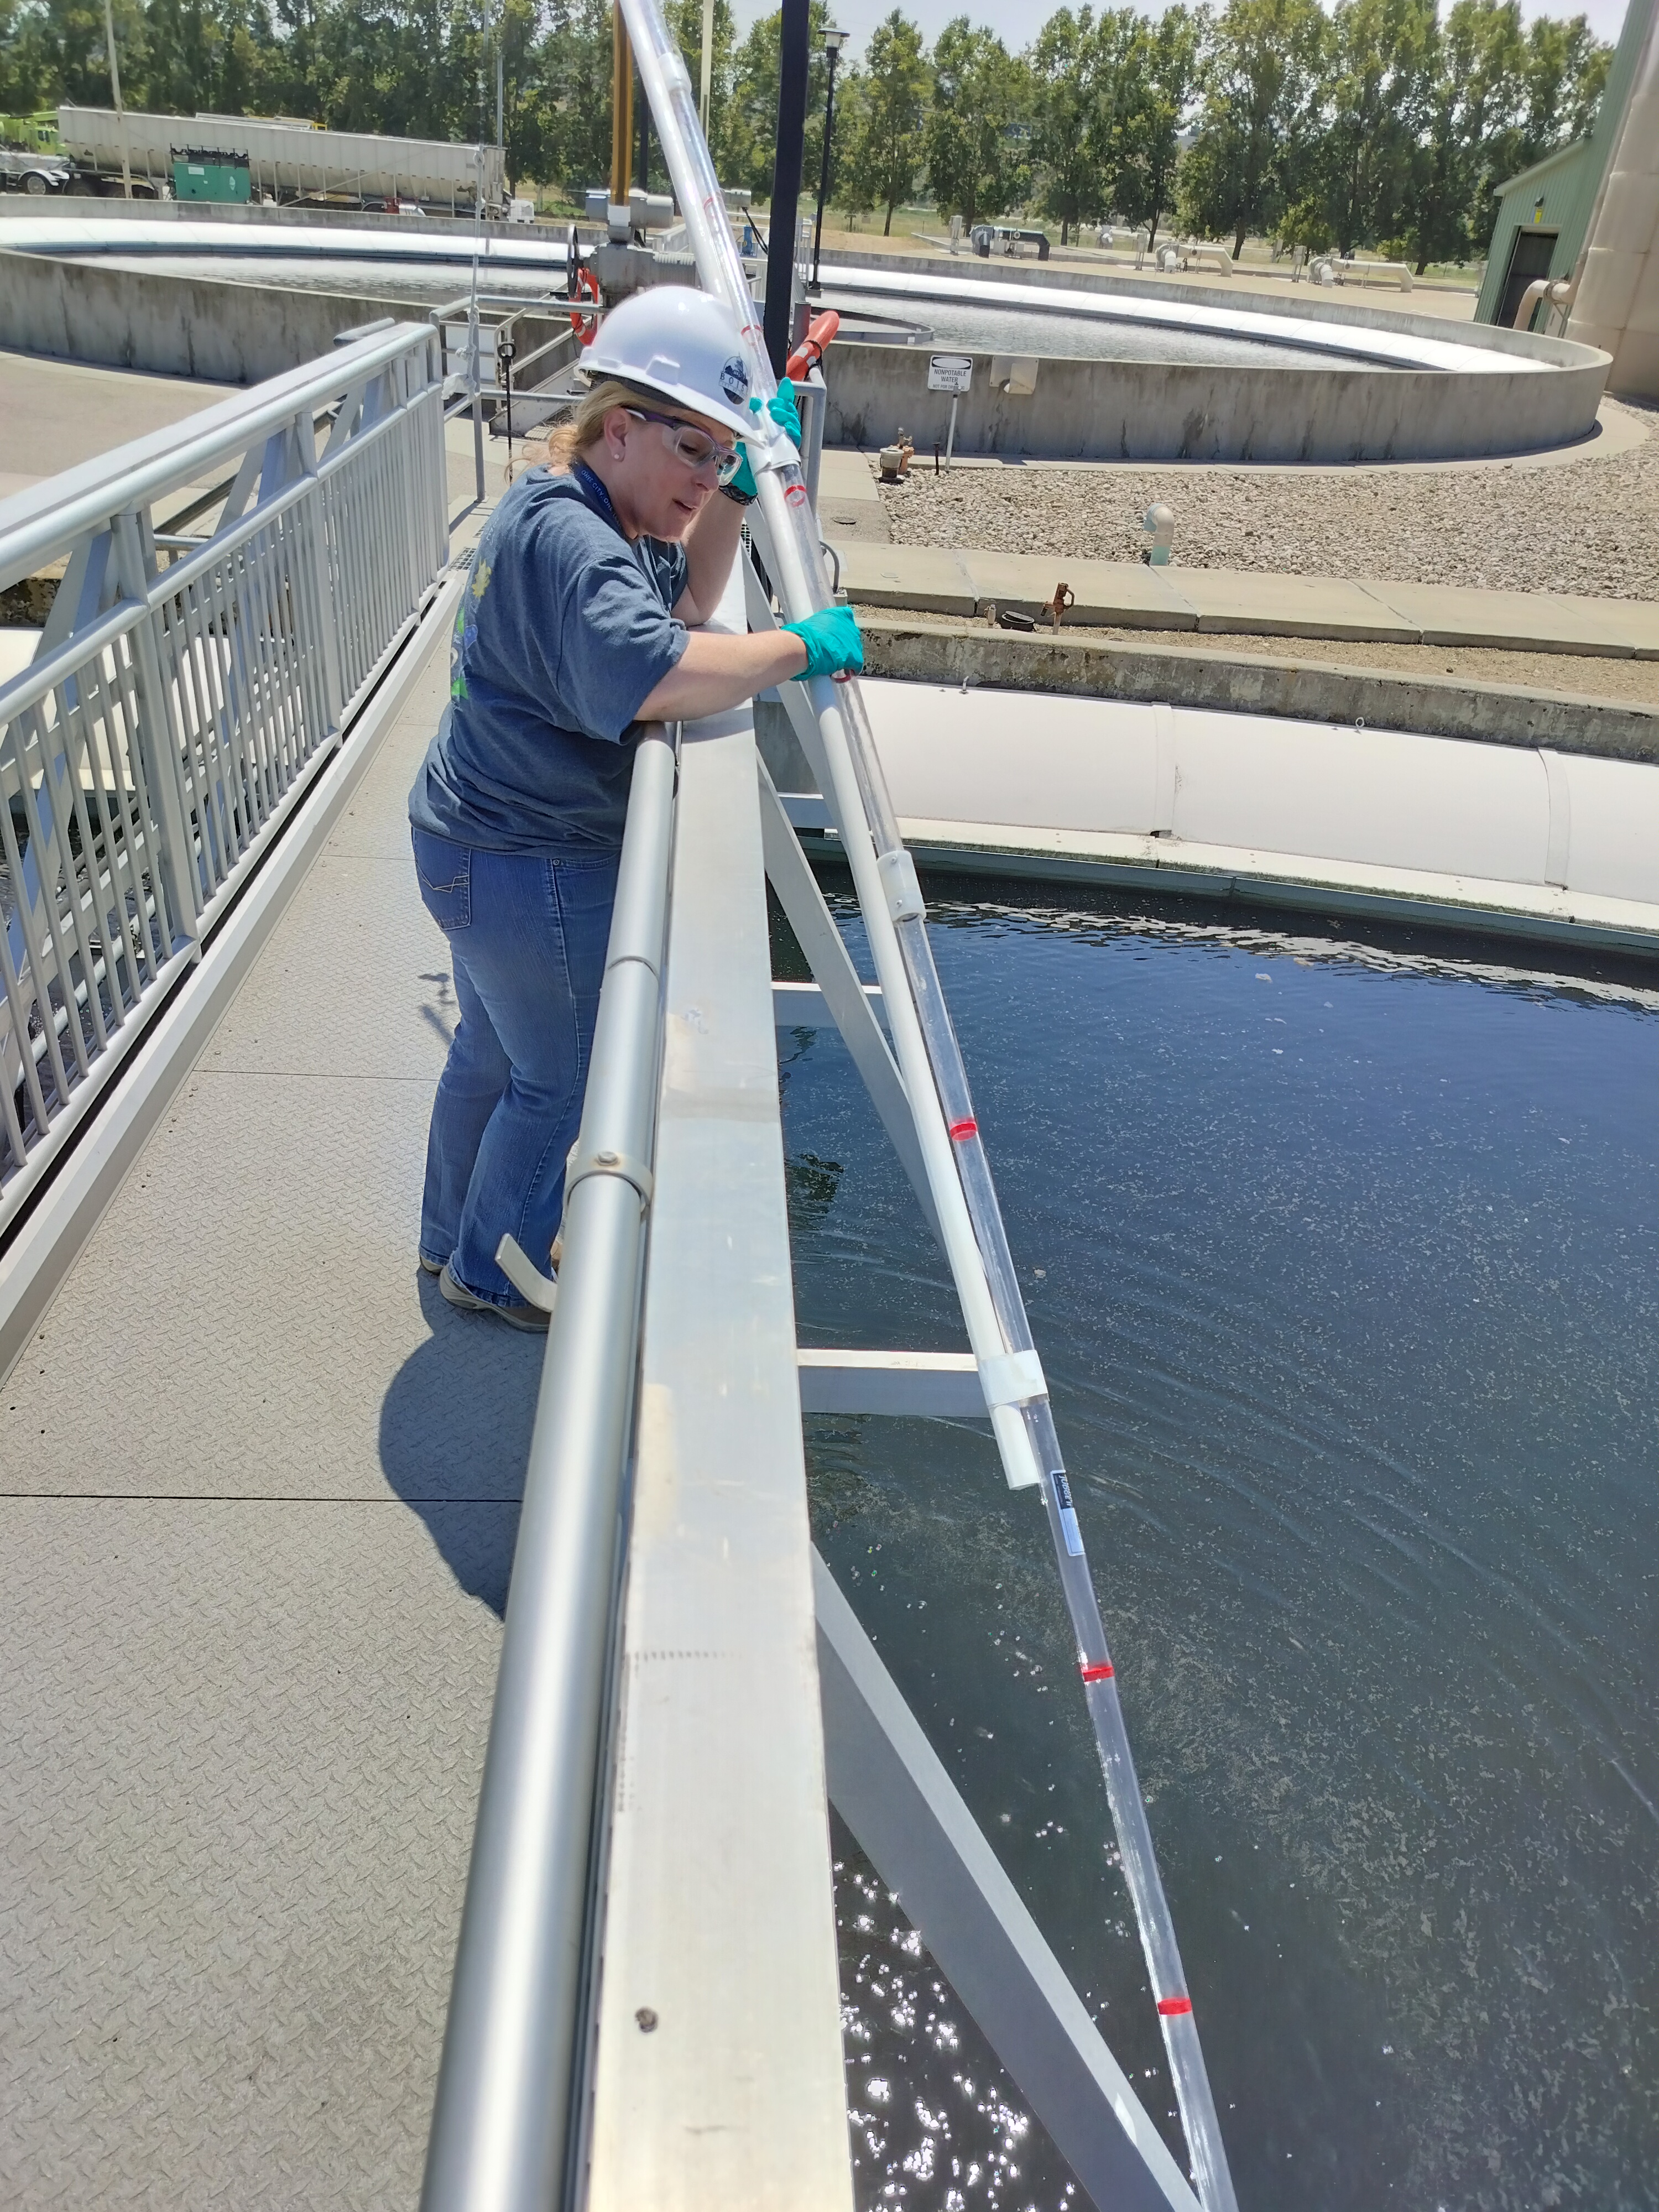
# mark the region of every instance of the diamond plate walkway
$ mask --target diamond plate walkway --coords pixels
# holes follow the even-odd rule
[[[414,1263],[425,1122],[453,1013],[444,942],[420,908],[408,849],[404,799],[444,693],[442,653],[434,653],[329,842],[68,1279],[0,1398],[0,2200],[8,2207],[408,2207],[416,2200],[499,1646],[499,1625],[542,1345],[452,1314]]]

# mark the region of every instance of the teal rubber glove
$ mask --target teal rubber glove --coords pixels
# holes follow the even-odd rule
[[[807,648],[808,662],[797,680],[805,681],[816,677],[833,676],[844,672],[861,673],[864,667],[862,640],[852,608],[838,605],[814,613],[800,621],[784,623],[781,627],[800,637]]]
[[[799,451],[802,437],[802,428],[791,380],[783,378],[774,398],[768,404],[768,411],[773,422],[784,430]],[[741,464],[732,484],[734,489],[751,499],[756,495],[757,488],[745,441]],[[750,409],[758,413],[761,403],[757,394],[749,403]]]

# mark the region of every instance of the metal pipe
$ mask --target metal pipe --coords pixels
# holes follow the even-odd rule
[[[826,31],[824,40],[828,76],[824,130],[812,245],[811,283],[816,289],[819,283],[819,268],[823,214],[829,189],[833,128],[836,71],[842,34],[837,31]]]
[[[108,70],[119,136],[124,194],[128,202],[133,199],[128,132],[120,86],[112,0],[104,0],[104,17],[106,40]]]
[[[1613,137],[1575,265],[1562,298],[1551,303],[1569,310],[1562,326],[1563,336],[1570,331],[1571,314],[1595,240],[1612,175],[1619,166],[1632,116],[1643,89],[1659,33],[1659,5],[1650,5],[1648,22],[1626,90],[1623,111]]]
[[[945,1248],[1006,1474],[1015,1486],[1041,1483],[1127,1886],[1133,1903],[1201,2203],[1207,2212],[1236,2212],[1236,2201],[1170,1916],[1158,1873],[1080,1529],[960,1054],[933,958],[915,867],[902,844],[857,680],[815,680],[808,688],[818,726],[820,769],[852,869]],[[628,17],[638,64],[704,285],[729,305],[743,331],[755,391],[764,403],[775,388],[770,300],[763,346],[682,63],[656,0],[617,0]],[[814,515],[794,448],[776,432],[755,470],[768,566],[790,616],[797,619],[830,602]],[[763,403],[757,429],[767,437],[771,420]],[[769,267],[780,258],[775,210]]]
[[[607,1656],[611,1644],[617,1538],[633,1407],[647,1212],[653,1156],[676,759],[666,732],[656,726],[639,741],[580,1133],[569,1176],[563,1262],[549,1334],[507,1605],[502,1652],[422,2193],[422,2212],[548,2212],[560,2199],[570,2130]]]

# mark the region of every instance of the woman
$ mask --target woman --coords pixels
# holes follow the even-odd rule
[[[450,702],[410,796],[413,847],[423,903],[449,939],[459,1019],[432,1110],[418,1258],[451,1305],[528,1329],[544,1329],[548,1316],[520,1301],[494,1256],[506,1231],[539,1264],[546,1263],[561,1212],[565,1158],[577,1131],[606,949],[635,738],[641,723],[696,719],[731,707],[781,680],[862,667],[857,623],[842,607],[753,636],[702,634],[727,583],[754,478],[739,441],[752,423],[746,362],[736,323],[714,298],[680,286],[636,294],[605,319],[588,360],[589,393],[550,441],[551,459],[515,480],[484,528],[454,628]],[[799,420],[787,384],[771,413],[799,438]]]

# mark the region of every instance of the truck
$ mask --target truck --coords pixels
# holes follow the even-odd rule
[[[57,110],[58,140],[72,173],[67,191],[105,194],[122,192],[123,143],[135,193],[146,198],[172,195],[176,162],[191,149],[210,148],[216,163],[246,165],[251,199],[408,211],[423,206],[441,213],[471,212],[481,195],[486,213],[501,213],[505,199],[504,155],[501,148],[321,130],[302,118],[235,117],[204,112],[191,115],[109,111],[65,103]]]

